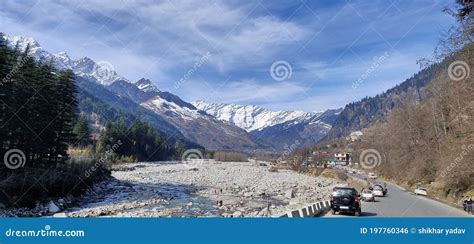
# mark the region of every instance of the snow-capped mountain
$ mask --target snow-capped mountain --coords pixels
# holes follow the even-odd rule
[[[66,52],[61,52],[54,54],[43,49],[37,41],[30,37],[26,38],[17,36],[11,36],[4,35],[4,37],[7,41],[7,45],[14,48],[18,45],[19,50],[25,50],[29,44],[29,55],[42,62],[52,62],[57,69],[71,69],[75,74],[84,78],[98,83],[104,85],[109,85],[118,80],[127,80],[116,73],[111,63],[103,61],[96,62],[89,58],[85,57],[75,60],[71,59]]]
[[[185,102],[170,93],[166,96],[159,95],[141,104],[144,107],[160,115],[181,131],[184,136],[192,141],[198,142],[202,145],[209,149],[241,150],[248,151],[257,149],[261,146],[254,142],[246,131],[238,127],[216,119],[215,118],[196,108],[191,104]]]
[[[146,92],[160,92],[160,90],[155,86],[152,83],[149,79],[141,78],[143,79],[141,79],[134,83],[134,85],[138,87],[141,91]]]
[[[315,112],[315,113],[299,111],[272,111],[258,106],[252,105],[223,104],[209,103],[201,101],[191,103],[197,108],[218,119],[235,125],[249,132],[251,136],[254,140],[277,150],[283,150],[286,148],[297,144],[298,146],[314,144],[324,137],[330,130],[337,116],[341,110],[328,110],[324,112]]]
[[[272,111],[258,106],[252,105],[225,104],[211,103],[207,103],[203,101],[196,101],[191,103],[197,108],[215,117],[220,120],[229,122],[249,132],[262,129],[280,124],[291,121],[293,124],[305,122],[309,122],[309,120],[316,120],[319,115],[323,114],[324,112],[314,113],[299,111]]]
[[[250,132],[251,136],[255,141],[259,141],[270,147],[280,151],[297,146],[313,145],[323,138],[330,130],[335,122],[338,115],[342,109],[337,109],[335,110],[328,110],[322,113],[316,113],[310,117],[299,118],[271,126],[266,127],[260,130],[255,130]]]

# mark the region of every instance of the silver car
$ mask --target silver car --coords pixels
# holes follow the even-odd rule
[[[366,189],[362,191],[361,198],[362,200],[367,202],[371,202],[375,201],[375,197],[372,191],[373,190]]]

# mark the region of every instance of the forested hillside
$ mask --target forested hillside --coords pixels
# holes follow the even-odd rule
[[[390,89],[385,92],[374,97],[368,97],[356,102],[348,104],[340,114],[332,128],[324,139],[326,141],[347,136],[352,132],[360,130],[367,127],[372,124],[379,121],[385,121],[388,114],[397,104],[401,97],[414,101],[422,99],[420,90],[424,88],[429,81],[433,78],[435,73],[440,69],[443,64],[435,64],[424,69],[395,87]]]
[[[474,81],[472,71],[474,64],[474,19],[472,5],[458,1],[457,9],[447,9],[446,12],[456,18],[458,23],[449,30],[436,49],[432,60],[427,63],[435,63],[400,85],[379,96],[348,105],[338,121],[339,126],[334,128],[331,138],[336,138],[351,131],[362,129],[364,135],[357,142],[338,140],[339,150],[351,149],[354,153],[354,161],[385,178],[410,188],[422,185],[427,188],[430,195],[455,203],[465,194],[471,195],[474,191]]]
[[[455,55],[449,62],[465,62],[466,66],[459,67],[461,73],[460,79],[453,79],[448,68],[440,70],[422,93],[424,100],[412,102],[408,97],[401,97],[397,106],[389,115],[386,122],[373,125],[364,131],[365,134],[358,148],[375,148],[381,155],[380,164],[374,169],[387,178],[412,186],[420,184],[426,186],[441,197],[460,197],[460,193],[472,190],[474,179],[474,122],[474,85],[472,73],[469,77],[468,69],[474,65],[474,45],[470,44]]]

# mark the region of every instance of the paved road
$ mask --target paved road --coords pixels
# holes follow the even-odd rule
[[[370,217],[466,217],[470,216],[461,210],[431,199],[422,196],[418,196],[406,191],[395,185],[387,183],[388,195],[384,197],[377,197],[375,202],[362,202],[362,212],[361,216]],[[343,215],[337,215],[335,216],[329,213],[325,217],[334,217],[345,216]],[[360,178],[360,176],[356,176],[355,177]]]

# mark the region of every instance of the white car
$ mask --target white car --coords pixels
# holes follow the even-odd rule
[[[369,173],[368,175],[369,179],[377,179],[377,176],[373,173]]]
[[[384,192],[383,191],[383,187],[380,185],[375,185],[372,190],[372,193],[375,194],[373,195],[377,197],[381,197],[385,196]]]
[[[414,192],[416,195],[420,195],[427,196],[427,192],[426,188],[421,187],[417,187]]]
[[[383,190],[377,189],[375,189],[371,192],[375,195],[373,196],[379,197],[383,197]]]
[[[366,189],[362,191],[361,199],[364,201],[369,201],[371,202],[375,200],[375,197],[372,191],[368,189]]]

